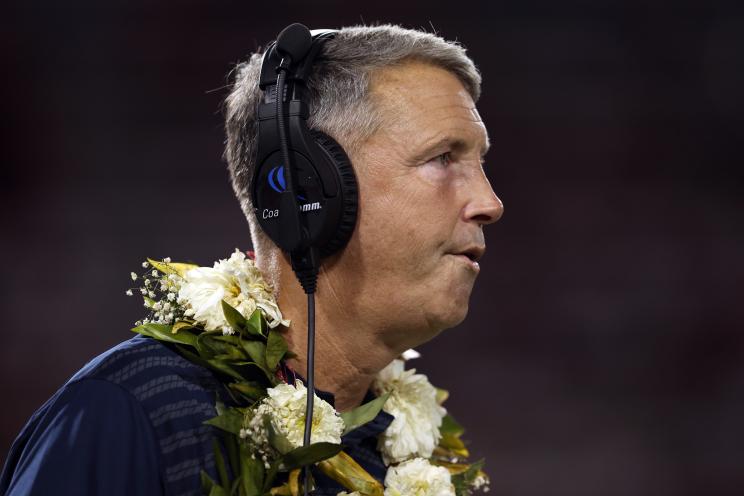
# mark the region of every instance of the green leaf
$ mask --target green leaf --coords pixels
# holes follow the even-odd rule
[[[306,465],[313,464],[332,457],[342,451],[343,447],[341,444],[337,444],[325,442],[320,442],[297,448],[287,453],[281,457],[281,463],[280,470],[284,470],[288,471]]]
[[[242,381],[240,382],[232,383],[228,385],[228,387],[254,400],[260,398],[266,394],[266,390],[261,384],[257,382],[252,382]]]
[[[230,496],[238,495],[239,491],[242,487],[242,477],[238,477],[234,479],[231,487]],[[236,473],[237,473],[239,469],[236,469]]]
[[[456,437],[461,436],[464,432],[463,426],[458,423],[449,413],[443,417],[442,421],[442,425],[440,427],[440,434],[448,434]]]
[[[212,369],[222,373],[231,377],[238,380],[243,380],[243,375],[238,371],[228,364],[219,360],[213,359],[204,360],[208,365]]]
[[[251,359],[261,368],[265,370],[269,370],[266,364],[265,356],[266,352],[266,346],[263,342],[246,340],[241,342],[243,348]]]
[[[213,451],[215,456],[215,461],[217,469],[220,479],[222,487],[226,495],[229,494],[230,488],[230,483],[227,472],[224,458],[217,439],[213,437],[212,440]]]
[[[237,331],[241,331],[245,327],[246,323],[245,317],[236,309],[227,303],[222,299],[221,304],[222,308],[225,318],[231,327]]]
[[[240,444],[240,455],[242,484],[242,488],[246,496],[261,496],[264,477],[264,467],[263,462],[259,457],[251,458],[251,454],[248,448],[244,444]]]
[[[202,357],[209,359],[230,360],[244,360],[248,357],[239,344],[237,336],[223,336],[220,331],[210,331],[201,333],[197,338],[196,347]]]
[[[190,361],[198,365],[200,365],[206,368],[211,368],[210,364],[196,353],[193,350],[181,345],[175,345],[179,353],[180,354]]]
[[[228,494],[222,487],[218,485],[213,485],[209,493],[209,496],[229,496],[229,492]]]
[[[226,408],[223,413],[204,422],[204,424],[212,425],[229,433],[239,435],[243,425],[243,414],[238,410],[234,408]]]
[[[185,330],[173,335],[171,331],[173,326],[160,324],[149,323],[138,326],[132,329],[132,331],[140,334],[154,338],[158,340],[180,344],[184,344],[192,346],[196,346],[197,336]]]
[[[280,331],[273,329],[269,331],[266,347],[266,365],[269,370],[275,370],[278,364],[288,349],[287,343]]]
[[[198,335],[195,342],[195,346],[200,356],[206,360],[212,359],[219,352],[214,349],[212,345],[211,336],[214,331],[207,331],[209,332],[204,332]]]
[[[380,396],[369,402],[353,409],[353,410],[346,412],[340,414],[344,422],[345,426],[343,434],[345,434],[369,422],[374,419],[382,408],[386,400],[387,400],[391,392],[388,392],[381,396]]]
[[[238,437],[230,435],[223,436],[228,453],[228,458],[230,463],[232,474],[236,475],[240,473],[240,462],[238,441]],[[235,490],[235,486],[236,482],[239,477],[237,477],[233,482],[233,486],[231,489],[231,495]]]
[[[265,337],[264,331],[265,329],[265,322],[262,314],[261,313],[260,309],[256,309],[251,315],[247,321],[246,331],[251,334],[258,336]]]
[[[212,488],[217,485],[214,479],[213,481],[206,471],[201,470],[200,477],[201,483],[202,493],[206,494],[210,494]]]
[[[481,470],[486,460],[482,459],[472,464],[464,471],[451,477],[451,480],[455,488],[457,496],[469,494],[469,487],[473,482],[476,477],[479,470]]]

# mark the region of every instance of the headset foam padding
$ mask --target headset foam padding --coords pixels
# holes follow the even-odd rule
[[[314,140],[336,168],[340,182],[340,187],[343,200],[341,217],[336,232],[323,246],[319,247],[322,258],[331,255],[345,246],[349,240],[356,226],[358,210],[358,188],[355,174],[349,158],[342,146],[330,136],[320,131],[314,130],[309,130]]]

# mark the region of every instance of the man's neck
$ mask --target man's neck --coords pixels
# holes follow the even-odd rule
[[[392,349],[379,338],[386,335],[379,327],[379,323],[372,322],[349,305],[337,291],[333,276],[321,269],[315,301],[315,355],[314,380],[316,388],[334,394],[336,411],[347,411],[361,404],[376,374],[404,350]],[[287,364],[307,379],[307,298],[289,267],[280,260],[267,260],[257,257],[257,265],[276,288],[279,306],[284,318],[292,320],[288,331],[285,335],[289,349],[298,357],[287,360]]]

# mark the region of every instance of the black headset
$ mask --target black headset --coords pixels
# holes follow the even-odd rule
[[[259,85],[264,94],[258,109],[258,140],[254,174],[252,180],[251,196],[255,214],[262,229],[275,244],[290,255],[293,268],[307,293],[314,292],[315,280],[321,259],[335,253],[346,245],[356,225],[358,200],[357,183],[351,163],[345,151],[333,138],[322,132],[308,129],[307,120],[310,112],[306,85],[314,63],[326,41],[336,36],[336,30],[311,30],[298,23],[286,27],[268,47],[263,56]]]
[[[346,152],[333,138],[322,132],[308,129],[307,121],[310,110],[307,101],[307,83],[314,63],[326,41],[336,36],[336,30],[310,30],[304,25],[295,23],[284,29],[264,53],[259,84],[264,96],[258,106],[258,134],[255,167],[250,194],[255,214],[262,229],[275,244],[290,255],[292,267],[308,298],[307,383],[307,403],[305,419],[304,446],[310,445],[314,392],[315,292],[320,260],[340,250],[347,244],[356,225],[358,205],[358,191],[356,177]],[[304,494],[309,492],[310,467],[306,464],[304,472]]]

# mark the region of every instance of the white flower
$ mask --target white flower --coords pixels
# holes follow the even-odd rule
[[[133,294],[132,290],[130,289],[129,289],[124,293],[128,296],[132,296]]]
[[[280,453],[284,454],[296,448],[303,446],[306,402],[307,398],[307,389],[300,380],[296,380],[295,386],[283,383],[266,390],[269,396],[264,399],[255,410],[243,437],[250,437],[252,441],[265,449],[269,444],[269,439],[273,438],[271,446]],[[326,442],[340,444],[344,425],[342,418],[329,403],[314,395],[314,408],[311,432],[311,443]],[[273,432],[273,437],[268,434],[266,427],[266,423],[270,423],[270,428]]]
[[[130,272],[130,276],[133,281],[135,281],[137,278],[138,277],[136,273],[134,272]]]
[[[221,301],[223,300],[239,311],[247,319],[257,308],[261,309],[269,326],[288,325],[289,321],[284,319],[274,299],[271,288],[263,279],[260,272],[252,260],[246,259],[245,254],[236,249],[229,259],[215,262],[213,267],[200,267],[189,270],[184,276],[184,281],[179,290],[179,297],[186,301],[186,316],[192,316],[198,322],[204,324],[206,330],[221,330],[225,333],[229,333],[230,329],[222,310]]]
[[[171,258],[169,257],[165,257],[162,262],[169,263],[171,262]]]
[[[387,471],[384,482],[385,486],[384,496],[455,496],[455,488],[451,481],[450,471],[443,467],[431,465],[428,460],[421,458],[415,458],[391,467]]]
[[[390,395],[382,409],[396,418],[378,438],[378,448],[381,452],[386,465],[415,457],[430,458],[441,437],[439,430],[447,410],[436,402],[436,391],[424,374],[415,374],[416,369],[404,370],[404,361],[395,359],[377,375],[372,385],[374,392],[379,396],[389,391]]]
[[[401,359],[405,361],[407,361],[413,359],[419,358],[421,355],[419,352],[413,349],[408,349],[401,354]]]
[[[156,270],[152,270],[151,272],[151,276],[154,277],[158,277],[158,271]]]
[[[149,265],[150,264],[146,261],[142,262],[142,268],[147,268]]]
[[[479,475],[473,480],[472,487],[473,490],[481,490],[484,492],[489,492],[490,490],[489,484],[490,482],[488,478],[481,475]]]

